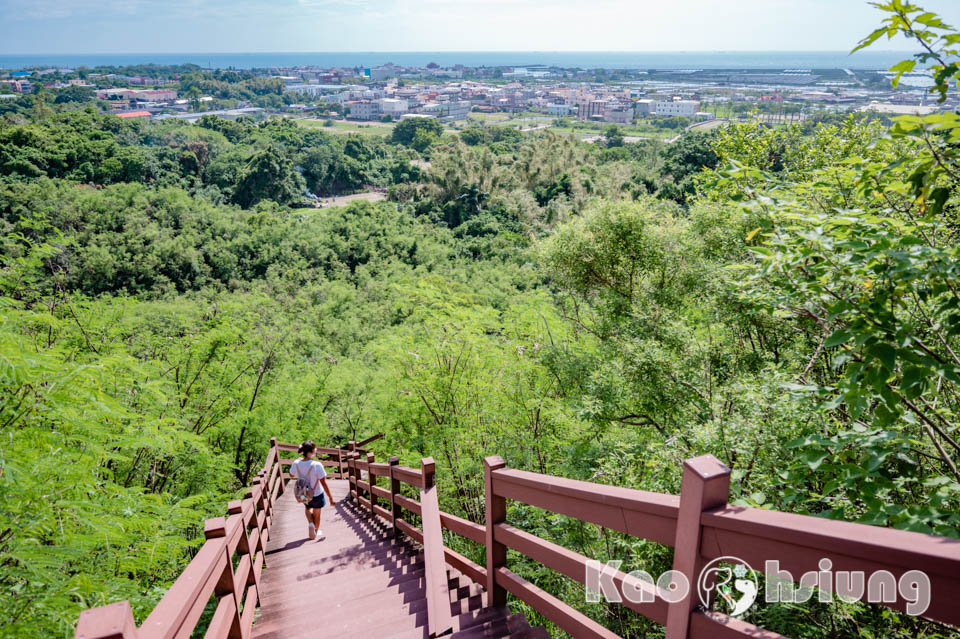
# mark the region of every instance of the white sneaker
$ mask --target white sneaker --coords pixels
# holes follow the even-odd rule
[[[310,540],[315,539],[317,536],[318,531],[313,523],[309,523],[308,528],[308,535]]]
[[[322,530],[318,529],[316,529],[316,537],[318,540],[323,539],[323,534]]]

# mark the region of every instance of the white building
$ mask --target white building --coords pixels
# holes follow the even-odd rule
[[[449,101],[451,102],[433,103],[424,105],[423,112],[436,117],[442,121],[449,121],[462,120],[467,118],[472,106],[469,101]]]
[[[633,121],[634,110],[626,106],[617,106],[605,109],[603,116],[606,122],[618,124],[629,124]]]
[[[352,101],[347,104],[350,110],[346,118],[358,120],[372,120],[377,118],[380,114],[380,107],[379,103],[370,101]]]
[[[567,104],[548,104],[546,107],[547,114],[560,117],[568,116],[576,112],[577,108],[575,105]]]
[[[385,98],[379,101],[381,112],[385,115],[389,115],[396,118],[408,112],[409,108],[409,104],[407,100],[392,98]]]
[[[323,95],[326,85],[310,84],[303,84],[299,85],[291,85],[286,87],[284,90],[294,92],[301,95],[305,95],[313,97],[318,97]]]
[[[384,66],[372,68],[370,71],[370,78],[374,81],[384,81],[399,76],[399,68],[391,65],[389,66]]]
[[[642,116],[651,115],[654,111],[654,100],[648,99],[640,99],[635,102],[635,111],[638,116]]]
[[[677,116],[694,117],[699,109],[699,102],[691,100],[676,100],[672,101],[658,101],[654,103],[654,111],[657,116]]]

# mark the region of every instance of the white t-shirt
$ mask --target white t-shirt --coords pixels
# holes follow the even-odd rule
[[[320,480],[326,478],[327,474],[321,462],[314,460],[308,460],[300,459],[292,464],[290,468],[290,474],[294,479],[305,478],[310,482],[309,484],[315,495],[321,494],[319,484]]]

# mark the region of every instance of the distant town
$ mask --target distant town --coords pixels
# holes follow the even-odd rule
[[[582,70],[543,66],[515,67],[406,67],[388,64],[371,68],[288,67],[247,71],[202,69],[195,66],[169,67],[151,66],[96,69],[39,68],[0,72],[0,99],[13,99],[43,89],[74,96],[99,101],[105,111],[124,118],[177,119],[195,121],[206,114],[232,119],[244,116],[259,118],[279,114],[300,119],[318,120],[347,132],[357,132],[356,123],[387,124],[414,117],[434,118],[452,128],[469,119],[515,125],[517,129],[565,128],[589,138],[591,130],[605,125],[621,125],[629,136],[668,138],[680,128],[710,128],[730,119],[744,119],[751,113],[774,123],[798,122],[818,112],[872,111],[884,115],[921,114],[957,107],[955,96],[945,103],[937,103],[926,89],[933,82],[926,75],[905,75],[897,88],[891,86],[892,73],[882,70],[820,69],[782,69]],[[239,82],[253,87],[248,91],[233,91],[222,88]]]

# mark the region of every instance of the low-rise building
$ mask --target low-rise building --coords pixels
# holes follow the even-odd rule
[[[647,116],[654,113],[654,100],[648,99],[639,99],[634,104],[635,113],[639,116]]]
[[[566,104],[548,104],[546,107],[547,114],[559,117],[568,116],[572,114],[576,111],[576,107],[574,105]]]
[[[364,101],[353,101],[346,103],[349,108],[348,119],[363,120],[372,120],[378,118],[381,112],[379,102],[362,100]]]
[[[439,120],[446,122],[466,119],[472,107],[471,103],[467,101],[450,101],[444,102],[429,103],[423,106],[423,113],[435,116]]]
[[[398,77],[399,73],[399,68],[392,65],[384,65],[386,66],[375,67],[370,70],[369,76],[371,80],[379,82]]]
[[[209,115],[231,120],[235,120],[239,117],[244,116],[256,116],[265,110],[260,107],[246,107],[241,108],[222,110],[214,110],[202,112],[196,112],[177,114],[158,114],[153,117],[154,120],[174,119],[183,120],[190,122],[195,122],[205,115]]]
[[[18,79],[14,80],[4,80],[3,83],[10,87],[14,92],[23,94],[31,92],[32,86],[29,80],[23,79]]]
[[[676,116],[693,117],[699,109],[699,102],[690,100],[674,100],[670,101],[658,101],[654,103],[654,113],[658,116]]]
[[[630,124],[633,119],[634,113],[633,109],[625,105],[618,105],[605,109],[603,116],[606,122],[618,124]]]
[[[389,115],[396,118],[408,112],[409,108],[409,104],[407,100],[392,98],[385,98],[379,101],[381,112],[385,115]]]
[[[602,120],[607,104],[604,100],[589,100],[580,102],[578,106],[578,118],[581,120]]]

